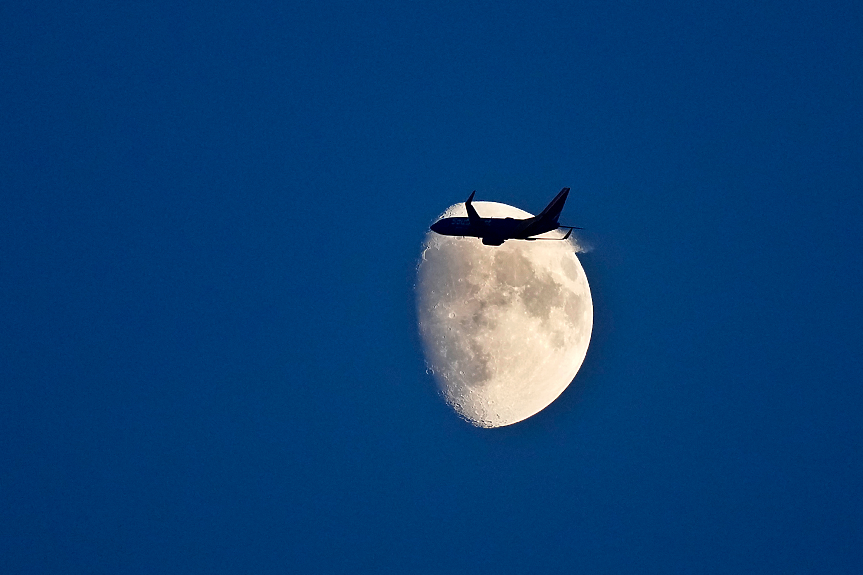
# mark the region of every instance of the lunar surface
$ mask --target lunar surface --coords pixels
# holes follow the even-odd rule
[[[433,375],[446,402],[464,419],[479,427],[500,427],[521,421],[539,412],[555,400],[572,381],[584,360],[592,331],[593,309],[588,282],[572,241],[506,241],[502,246],[484,246],[478,238],[447,237],[429,231],[419,265],[416,293],[419,324],[428,370]],[[505,204],[478,201],[474,205],[481,217],[528,218],[531,214]],[[460,202],[439,217],[466,217],[465,205]],[[550,232],[543,237],[563,237],[559,232]]]

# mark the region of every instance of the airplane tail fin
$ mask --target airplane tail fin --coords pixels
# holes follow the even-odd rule
[[[569,192],[571,188],[563,188],[551,202],[546,207],[540,214],[525,221],[524,226],[519,232],[527,236],[537,235],[560,228],[558,220]]]
[[[536,218],[538,222],[557,224],[569,192],[571,188],[565,187],[557,195]]]

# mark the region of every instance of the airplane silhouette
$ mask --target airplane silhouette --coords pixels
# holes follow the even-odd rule
[[[571,188],[563,188],[558,194],[539,215],[527,219],[501,218],[481,218],[471,203],[476,192],[472,192],[465,203],[468,217],[453,217],[440,219],[429,228],[438,234],[450,236],[467,236],[481,238],[484,245],[498,246],[508,239],[514,239],[531,241],[540,240],[567,240],[573,229],[583,229],[575,227],[559,225],[558,219]],[[560,228],[569,228],[564,238],[542,238],[532,237]]]

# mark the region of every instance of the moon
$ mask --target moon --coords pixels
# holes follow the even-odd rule
[[[428,372],[432,374],[445,401],[463,418],[477,427],[493,428],[513,424],[532,416],[551,404],[568,386],[583,363],[589,344],[593,321],[593,306],[586,275],[575,253],[577,248],[571,241],[526,241],[510,240],[499,246],[486,246],[477,238],[443,236],[430,231],[426,236],[417,270],[416,299],[419,327]],[[473,203],[481,217],[532,218],[530,213],[505,204],[479,201]],[[465,204],[459,202],[439,217],[466,217]],[[559,232],[551,232],[543,237],[563,237]]]

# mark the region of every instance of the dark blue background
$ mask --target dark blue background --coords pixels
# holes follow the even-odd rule
[[[863,405],[861,351],[863,128],[863,11],[859,2],[812,2],[358,3],[4,3],[0,9],[0,566],[3,573],[536,572],[858,572],[863,570]],[[562,217],[595,249],[582,257],[595,300],[595,332],[584,366],[571,387],[547,409],[521,424],[496,430],[473,429],[444,406],[425,372],[413,312],[413,275],[423,236],[434,217],[476,188],[478,197],[537,211],[564,185],[574,188]]]

